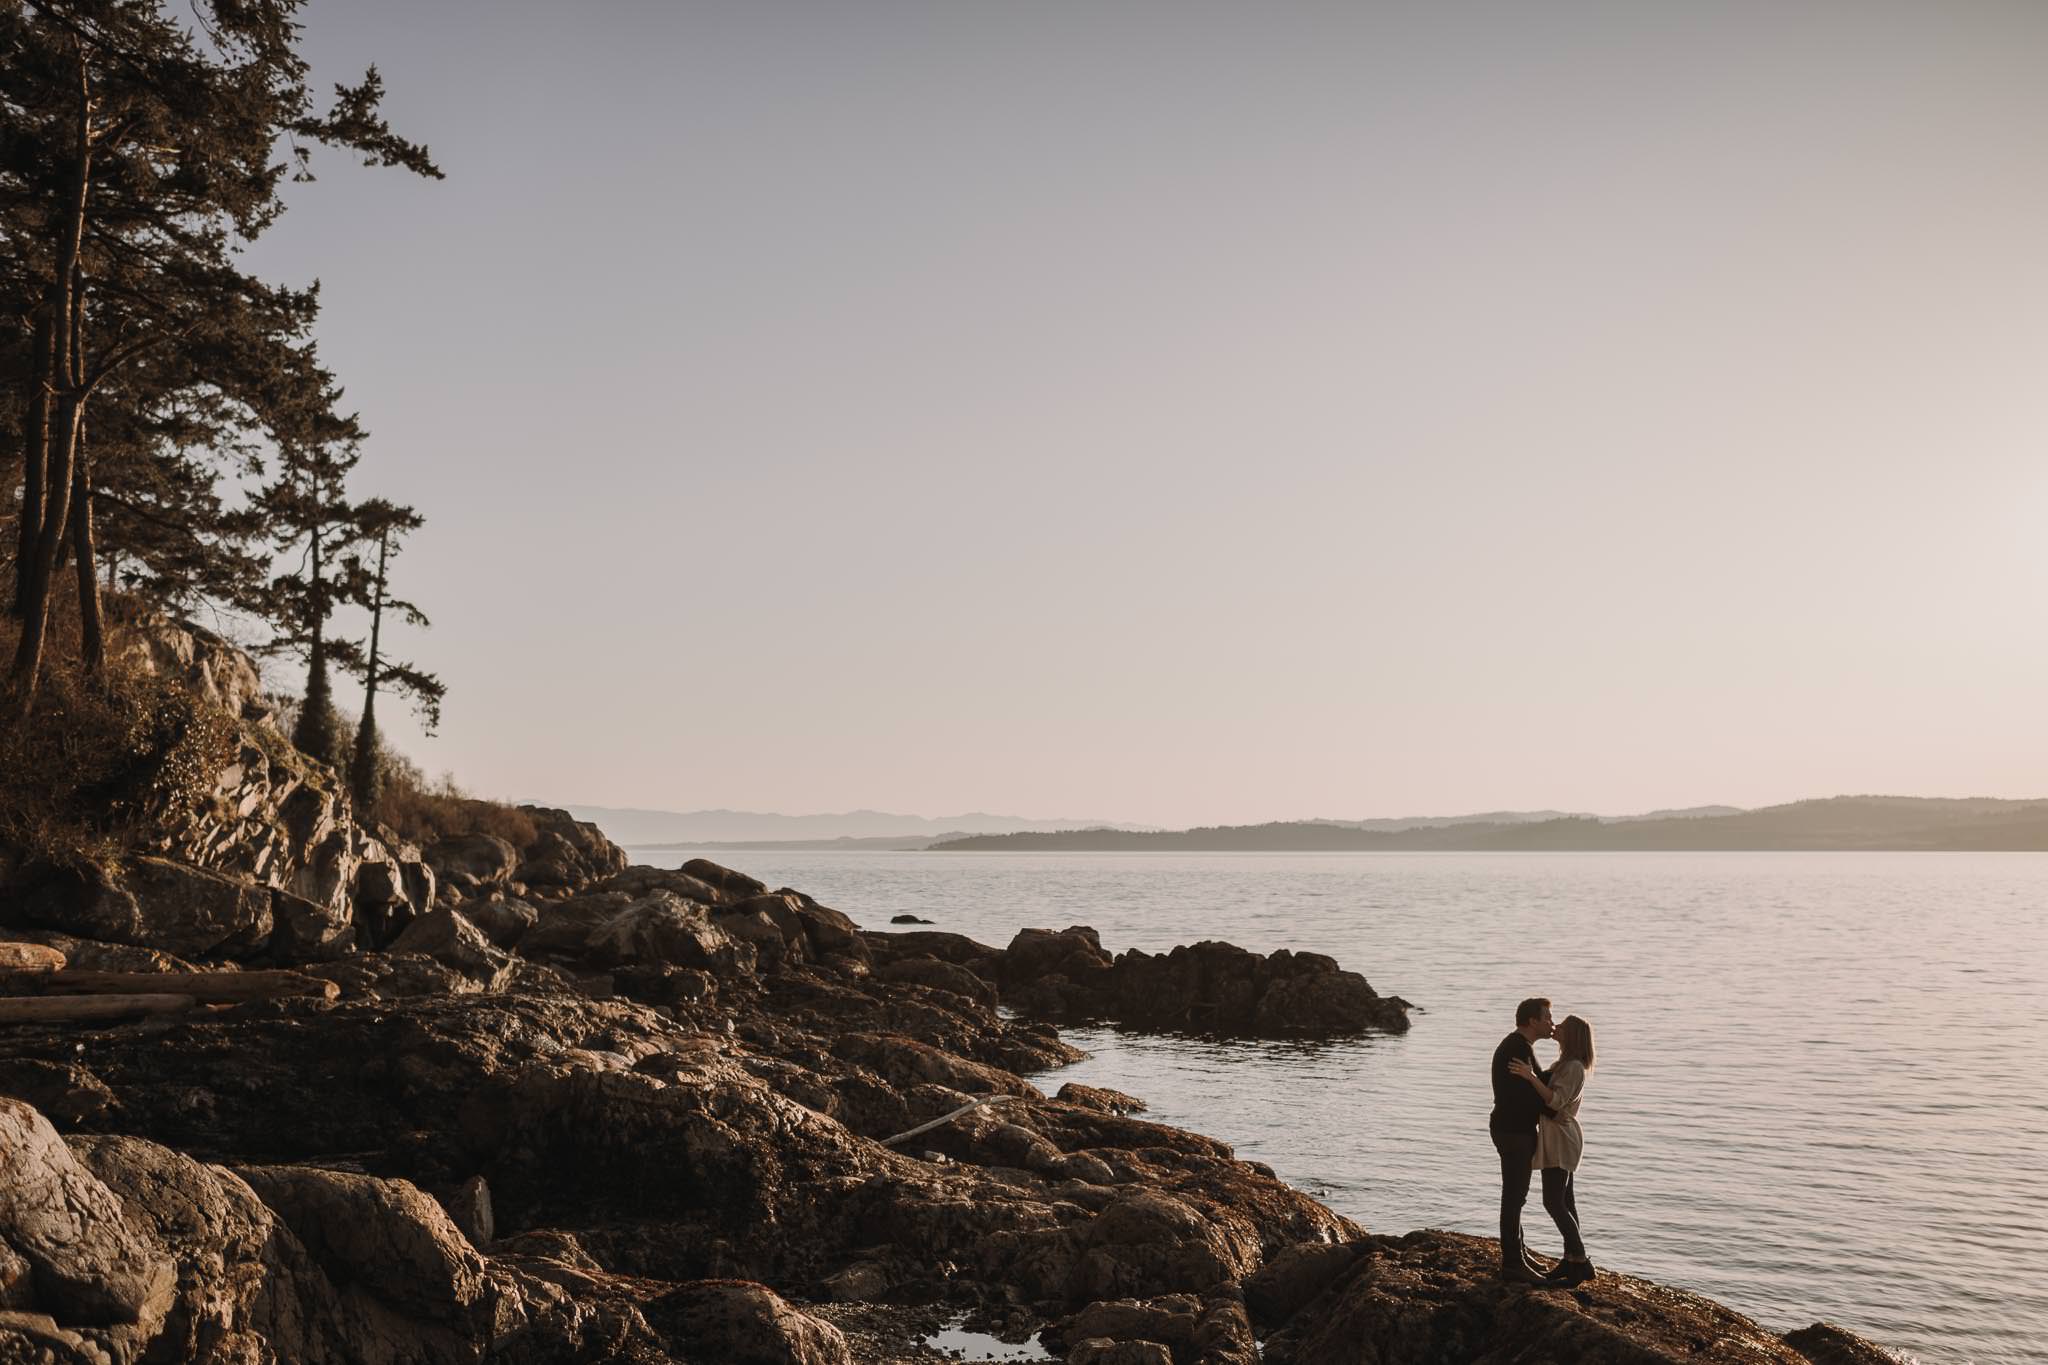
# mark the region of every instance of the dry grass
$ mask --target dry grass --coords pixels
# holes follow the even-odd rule
[[[145,670],[120,645],[120,627],[109,625],[109,665],[101,679],[86,678],[77,667],[78,633],[75,605],[60,600],[52,604],[42,675],[29,716],[22,722],[0,716],[0,839],[25,849],[30,856],[62,864],[107,863],[125,849],[161,836],[167,823],[207,802],[235,750],[235,720],[179,683]],[[19,637],[19,623],[0,617],[0,669],[11,663]]]
[[[386,751],[384,787],[371,816],[408,841],[424,846],[444,837],[474,833],[492,834],[523,850],[537,839],[539,830],[530,817],[516,807],[467,795],[456,784],[452,775],[444,775],[437,781],[427,779],[418,767],[399,755]]]

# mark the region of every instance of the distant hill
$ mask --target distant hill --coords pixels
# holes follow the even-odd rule
[[[1085,827],[1140,829],[1149,828],[1081,818],[1029,818],[977,812],[936,818],[867,810],[830,814],[791,815],[718,809],[688,812],[579,805],[561,806],[577,819],[593,822],[618,845],[704,846],[767,842],[808,844],[846,839],[874,839],[922,836],[925,841],[965,834],[1000,833]]]
[[[1553,810],[1536,811],[1500,811],[1453,816],[1425,816],[1382,818],[1359,820],[1319,819],[1295,823],[1326,825],[1359,830],[1388,831],[1476,824],[1519,824],[1571,818],[1600,818]]]
[[[696,841],[679,841],[627,846],[655,850],[724,851],[731,852],[828,851],[880,852],[901,851],[922,851],[936,843],[970,836],[961,830],[938,836],[917,835],[778,840]]]
[[[934,843],[934,851],[1345,851],[1349,850],[1530,851],[1732,851],[1757,850],[2048,851],[2048,800],[1949,799],[1882,796],[1844,796],[1720,814],[1685,811],[1618,819],[1578,816],[1516,820],[1466,820],[1389,829],[1315,821],[1148,832],[1096,829],[980,835]]]

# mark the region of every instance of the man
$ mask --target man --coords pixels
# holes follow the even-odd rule
[[[1533,1041],[1553,1037],[1554,1027],[1549,999],[1532,998],[1521,1001],[1516,1010],[1516,1029],[1504,1038],[1493,1054],[1491,1074],[1494,1101],[1488,1128],[1500,1157],[1502,1186],[1500,1211],[1501,1279],[1514,1283],[1544,1284],[1544,1268],[1531,1259],[1522,1238],[1521,1215],[1529,1190],[1533,1160],[1537,1147],[1537,1121],[1547,1111],[1534,1086],[1509,1071],[1510,1063],[1518,1057],[1536,1069]]]

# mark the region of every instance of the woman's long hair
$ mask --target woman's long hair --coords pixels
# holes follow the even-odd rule
[[[1556,1026],[1555,1033],[1561,1048],[1561,1060],[1568,1059],[1578,1060],[1589,1072],[1595,1064],[1595,1052],[1593,1031],[1589,1022],[1577,1015],[1569,1015]]]

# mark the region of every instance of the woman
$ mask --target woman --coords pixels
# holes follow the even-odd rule
[[[1531,1164],[1541,1172],[1542,1203],[1557,1225],[1565,1244],[1565,1258],[1549,1278],[1554,1283],[1573,1286],[1592,1280],[1596,1274],[1582,1243],[1574,1194],[1574,1173],[1583,1149],[1583,1134],[1577,1117],[1585,1082],[1596,1060],[1591,1024],[1575,1014],[1558,1023],[1555,1034],[1562,1051],[1546,1082],[1526,1061],[1515,1059],[1509,1069],[1535,1087],[1550,1112],[1538,1121],[1538,1148]]]

